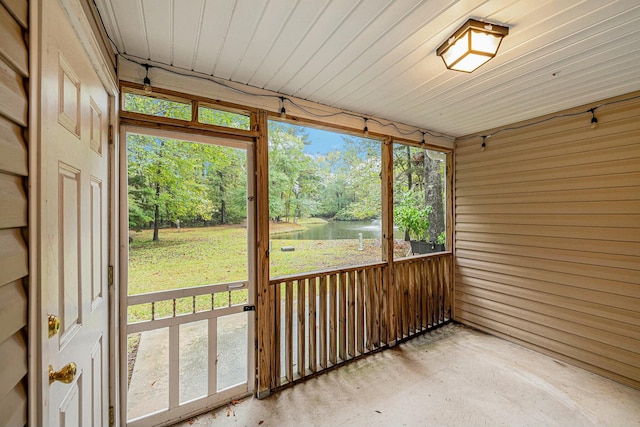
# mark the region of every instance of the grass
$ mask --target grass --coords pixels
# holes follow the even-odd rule
[[[161,229],[159,242],[152,242],[152,230],[131,233],[129,260],[129,295],[243,280],[247,280],[247,228],[241,225],[199,228]],[[380,241],[376,239],[365,239],[363,251],[358,250],[358,239],[348,240],[273,240],[270,255],[270,271],[271,277],[328,269],[379,261],[381,257]],[[195,301],[196,311],[210,310],[213,305],[218,308],[244,303],[247,298],[247,290],[216,293],[213,302],[210,296],[198,296]],[[129,322],[151,319],[151,304],[142,304],[129,307]],[[315,219],[294,223],[272,223],[270,229],[272,233],[280,233],[303,228],[306,224],[324,221]],[[155,304],[154,311],[155,319],[173,315],[173,303],[168,301]],[[194,301],[191,297],[176,300],[176,314],[191,313]],[[296,251],[286,253],[280,250],[282,246],[294,246]]]

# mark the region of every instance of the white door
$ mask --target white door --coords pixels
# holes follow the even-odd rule
[[[41,5],[42,20],[41,73],[42,81],[40,173],[40,265],[43,307],[49,315],[56,316],[60,322],[59,331],[49,338],[43,333],[42,369],[51,371],[49,381],[43,382],[43,423],[48,426],[107,426],[109,421],[108,404],[108,291],[107,287],[108,241],[108,135],[109,97],[57,1],[43,1]]]

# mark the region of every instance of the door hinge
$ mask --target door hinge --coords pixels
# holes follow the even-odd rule
[[[244,312],[251,311],[255,311],[256,309],[254,305],[250,305],[248,306],[244,306],[243,309]]]
[[[114,133],[113,129],[113,125],[109,125],[108,132],[108,142],[110,145],[113,144],[113,140],[114,136],[113,133]]]
[[[109,406],[109,426],[112,427],[113,427],[115,423],[114,414],[114,408],[113,406]]]
[[[108,278],[107,276],[108,281],[108,285],[109,287],[113,286],[114,282],[114,270],[113,266],[108,266]]]

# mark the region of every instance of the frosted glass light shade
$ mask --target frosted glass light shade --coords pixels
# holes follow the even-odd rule
[[[470,19],[461,27],[443,44],[436,51],[437,55],[441,56],[447,68],[453,70],[467,72],[473,71],[495,56],[500,45],[502,38],[508,34],[508,28],[503,26],[489,24]]]

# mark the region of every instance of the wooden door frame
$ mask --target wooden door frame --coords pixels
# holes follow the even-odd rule
[[[42,79],[42,59],[45,35],[43,29],[43,4],[49,0],[31,0],[29,8],[29,68],[30,72],[29,87],[29,176],[28,180],[29,252],[28,304],[29,308],[28,329],[28,425],[45,425],[48,415],[48,401],[45,392],[49,388],[47,365],[48,354],[43,345],[47,339],[47,303],[43,296],[40,237],[42,207],[40,203],[41,191],[41,149],[48,136],[43,134],[41,101],[43,96]],[[84,0],[53,0],[58,1],[97,75],[109,97],[110,127],[118,122],[118,100],[119,94],[116,74],[111,61],[103,55],[110,50],[95,33],[90,19],[85,12]],[[118,219],[116,214],[119,209],[117,195],[118,164],[115,160],[119,149],[117,135],[108,140],[108,191],[109,207],[108,230],[109,247],[108,264],[114,267],[114,284],[108,288],[110,327],[109,336],[110,355],[109,374],[109,405],[118,405],[119,386],[116,380],[118,358],[112,357],[117,350],[117,326],[112,322],[118,318],[117,304],[112,303],[117,300],[118,287],[117,276],[117,249],[119,245],[117,233]],[[114,425],[120,425],[116,417]]]

